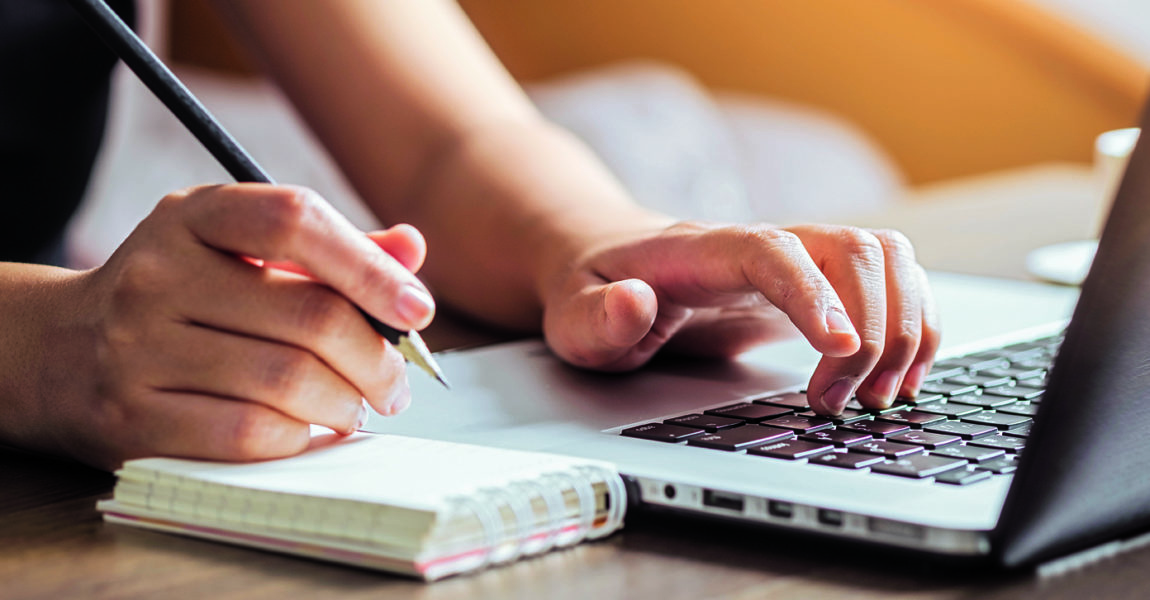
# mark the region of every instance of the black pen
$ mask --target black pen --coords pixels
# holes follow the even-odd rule
[[[101,0],[69,0],[85,21],[112,50],[201,143],[237,182],[275,183],[271,178],[221,125],[187,88],[119,17]],[[418,366],[445,386],[449,386],[442,372],[426,345],[416,331],[402,332],[383,323],[360,308],[361,312],[375,331],[389,341],[409,361]]]

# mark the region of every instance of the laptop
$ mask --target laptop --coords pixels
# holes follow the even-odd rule
[[[661,357],[634,373],[604,375],[563,365],[538,339],[439,354],[454,387],[449,393],[427,377],[411,377],[414,405],[399,417],[373,417],[364,429],[613,461],[628,484],[629,509],[702,515],[961,558],[983,559],[1005,567],[1038,565],[1062,557],[1106,553],[1145,541],[1150,524],[1150,142],[1145,135],[1135,148],[1100,241],[1095,261],[1081,289],[936,273],[930,275],[942,315],[944,347],[920,395],[881,413],[857,408],[832,421],[809,414],[802,389],[819,356],[801,340],[761,347],[731,362]],[[1141,124],[1150,127],[1150,109]]]

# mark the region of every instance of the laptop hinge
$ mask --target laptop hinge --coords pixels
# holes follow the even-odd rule
[[[1051,578],[1060,576],[1072,571],[1078,570],[1118,555],[1150,545],[1150,532],[1130,538],[1112,541],[1039,564],[1036,571],[1039,578]]]

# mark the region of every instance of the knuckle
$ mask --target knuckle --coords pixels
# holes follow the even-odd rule
[[[267,410],[253,405],[241,411],[232,424],[232,432],[228,439],[231,446],[228,453],[233,458],[239,460],[252,460],[266,457],[276,452],[275,443],[283,435],[279,430],[283,425]]]
[[[879,229],[871,232],[887,252],[914,261],[914,248],[912,243],[908,237],[900,231],[892,229]]]
[[[274,394],[278,398],[289,401],[298,397],[304,389],[304,384],[307,379],[311,362],[309,357],[304,351],[283,347],[277,347],[266,352],[260,362],[258,385],[262,391]]]
[[[917,323],[902,321],[889,330],[885,349],[887,353],[895,353],[901,362],[909,362],[920,344],[922,331]]]
[[[220,186],[213,184],[200,185],[192,186],[177,190],[167,194],[160,199],[153,210],[153,213],[160,214],[173,213],[183,210],[183,207],[190,201],[195,201],[196,197]]]
[[[386,297],[398,296],[400,289],[406,282],[407,277],[399,274],[391,258],[382,252],[378,254],[370,254],[365,257],[358,271],[358,276],[346,284],[353,295],[367,297],[382,295]]]
[[[758,225],[740,227],[739,233],[745,244],[749,245],[754,248],[765,248],[783,250],[789,250],[802,247],[802,240],[797,234],[780,228]]]
[[[169,285],[169,273],[166,260],[158,254],[149,251],[141,250],[126,255],[120,262],[113,279],[111,297],[113,306],[133,312],[139,309],[139,303],[146,299],[162,295]]]
[[[266,208],[260,213],[265,221],[265,231],[274,247],[289,247],[300,234],[317,210],[321,201],[315,192],[306,188],[280,186],[265,198]]]
[[[861,343],[856,356],[861,360],[872,366],[877,363],[884,350],[884,345],[883,341],[875,339],[864,339]]]
[[[304,331],[315,333],[321,337],[336,336],[345,330],[347,326],[349,308],[347,302],[338,296],[327,287],[309,284],[299,298],[294,317],[296,324]]]
[[[189,194],[189,191],[185,189],[170,193],[162,197],[157,203],[153,212],[162,213],[170,212],[178,210],[183,205]]]
[[[879,268],[885,264],[883,246],[878,237],[863,229],[855,227],[842,227],[837,234],[841,248],[862,267]]]
[[[664,231],[667,235],[676,236],[680,235],[689,236],[705,233],[714,229],[714,226],[700,221],[688,220],[684,220],[672,224],[666,227]]]

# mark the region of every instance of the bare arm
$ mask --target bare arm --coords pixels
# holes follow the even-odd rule
[[[634,205],[597,159],[570,135],[544,121],[496,59],[454,2],[439,0],[301,2],[275,3],[256,1],[218,3],[221,8],[232,14],[275,78],[279,81],[374,212],[386,223],[407,222],[419,227],[432,248],[424,274],[441,300],[506,326],[538,329],[542,305],[538,280],[570,251],[563,241],[621,228],[634,230],[671,223]]]
[[[410,222],[422,230],[430,245],[425,275],[441,300],[502,326],[542,330],[552,348],[568,361],[591,368],[626,369],[640,365],[665,345],[724,356],[798,330],[825,356],[809,383],[817,410],[836,413],[857,388],[865,404],[887,405],[896,393],[915,393],[938,345],[938,332],[925,283],[908,242],[899,234],[826,226],[805,227],[673,225],[671,219],[637,207],[587,148],[541,118],[452,1],[444,0],[337,0],[322,2],[221,2],[374,211],[387,223]]]

